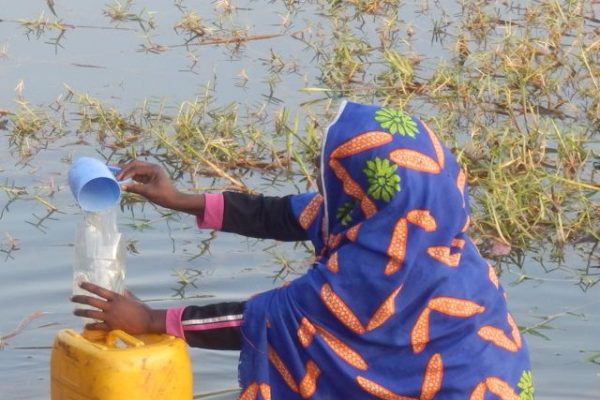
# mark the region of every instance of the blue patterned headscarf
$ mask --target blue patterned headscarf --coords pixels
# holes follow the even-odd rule
[[[480,255],[467,234],[469,216],[466,178],[452,154],[423,122],[396,110],[346,102],[326,133],[321,156],[323,194],[305,194],[292,197],[291,204],[300,225],[306,230],[317,250],[318,260],[307,273],[286,286],[260,294],[247,302],[242,329],[244,342],[240,362],[241,399],[365,399],[524,400],[534,398],[526,346],[513,319],[507,310],[504,292],[493,269]]]

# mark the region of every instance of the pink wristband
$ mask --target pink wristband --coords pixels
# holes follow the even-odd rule
[[[202,217],[198,215],[196,218],[198,227],[202,229],[212,229],[219,230],[222,228],[224,208],[224,198],[222,193],[204,193],[205,204],[204,213]]]
[[[181,319],[185,307],[180,308],[171,308],[167,309],[166,319],[165,323],[166,329],[166,334],[185,339]]]

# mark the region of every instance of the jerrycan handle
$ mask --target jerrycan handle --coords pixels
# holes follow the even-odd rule
[[[106,344],[110,347],[115,347],[117,339],[119,339],[123,342],[131,347],[142,347],[145,343],[133,336],[132,336],[121,330],[113,330],[108,333],[106,340]]]

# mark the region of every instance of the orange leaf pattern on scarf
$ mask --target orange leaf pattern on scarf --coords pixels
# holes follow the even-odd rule
[[[375,329],[387,321],[395,312],[395,307],[394,303],[396,298],[402,287],[398,287],[398,288],[394,290],[376,311],[370,320],[367,326],[367,332]]]
[[[418,226],[422,229],[427,232],[432,232],[436,230],[437,226],[436,222],[429,210],[420,210],[416,209],[408,212],[407,216],[407,220],[411,223]]]
[[[304,230],[308,229],[315,219],[318,213],[323,202],[323,197],[320,195],[316,195],[309,203],[304,209],[301,213],[298,219],[299,224],[301,225]]]
[[[324,303],[336,318],[354,332],[358,334],[363,334],[365,330],[357,316],[353,312],[335,292],[334,292],[329,284],[324,284],[321,289],[321,298]]]
[[[291,373],[285,365],[281,358],[271,346],[269,346],[268,353],[268,357],[270,361],[275,368],[292,391],[298,393],[298,387]]]
[[[485,307],[469,300],[451,297],[442,297],[431,298],[426,307],[422,310],[411,331],[411,344],[414,353],[419,353],[423,351],[430,340],[430,325],[429,321],[431,311],[435,311],[444,315],[455,317],[466,318],[485,312]]]
[[[299,391],[301,395],[305,400],[313,396],[317,388],[317,380],[320,374],[320,370],[314,361],[309,360],[306,365],[306,374],[301,380],[299,384]]]
[[[406,252],[406,247],[408,232],[407,220],[404,218],[400,218],[396,224],[387,251],[387,253],[390,259],[384,270],[385,275],[390,275],[398,271],[403,263]]]
[[[440,167],[436,161],[424,154],[414,150],[408,149],[398,149],[390,152],[389,158],[398,165],[402,167],[417,171],[435,174],[439,174],[441,171]]]
[[[343,158],[386,144],[392,141],[392,135],[383,131],[368,131],[352,138],[339,146],[331,153],[330,157],[335,158]]]
[[[416,398],[397,394],[374,381],[359,375],[356,379],[359,386],[368,393],[380,399],[387,400],[433,400],[440,390],[443,376],[443,364],[441,355],[436,352],[428,361],[424,374],[421,389],[421,393],[418,399]]]

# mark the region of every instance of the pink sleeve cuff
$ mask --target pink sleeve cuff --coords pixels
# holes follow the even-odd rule
[[[168,308],[166,316],[166,334],[185,339],[183,328],[181,321],[181,319],[185,306],[180,308]]]
[[[224,208],[224,198],[222,193],[204,193],[205,204],[204,213],[201,217],[199,214],[196,218],[197,220],[197,226],[202,229],[212,229],[219,230],[222,228]]]

